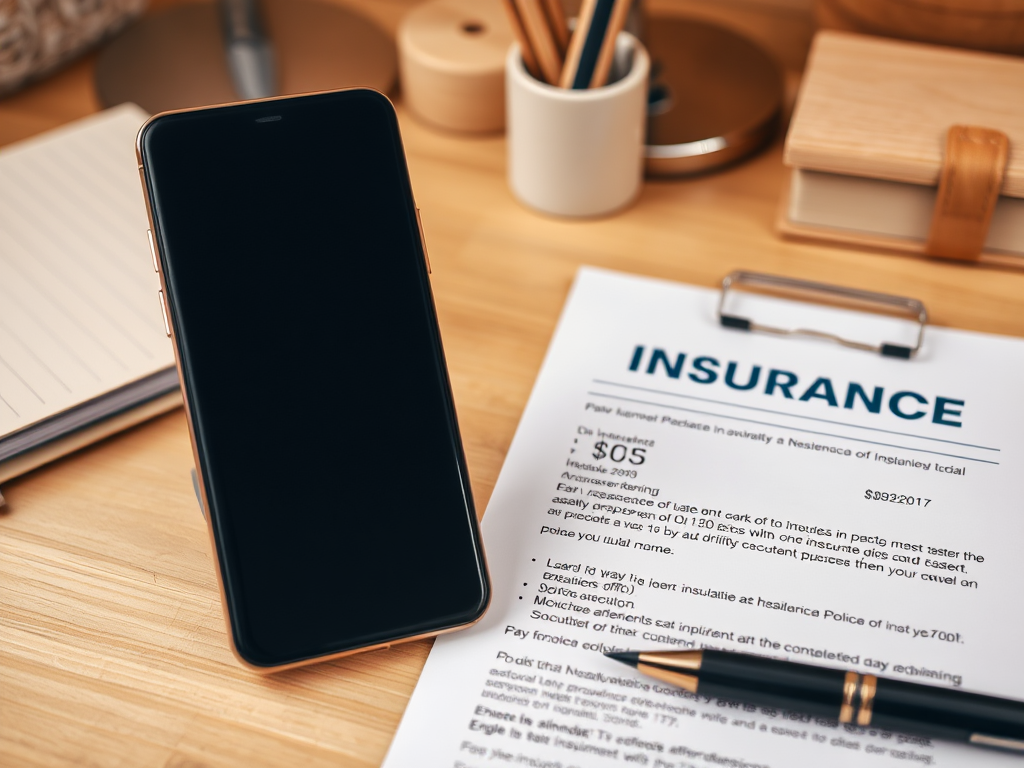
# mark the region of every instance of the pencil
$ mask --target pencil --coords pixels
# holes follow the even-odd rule
[[[624,27],[633,0],[615,0],[609,21],[603,37],[603,42],[594,69],[590,84],[591,88],[600,87],[607,83],[614,57],[618,35]]]
[[[559,83],[564,88],[582,89],[602,86],[606,84],[614,56],[616,37],[623,27],[632,0],[584,0],[569,46]]]
[[[536,79],[540,80],[542,76],[534,52],[524,28],[514,0],[502,0],[514,36],[519,46],[524,66],[530,75]]]
[[[558,84],[563,88],[574,88],[581,61],[581,55],[593,24],[593,19],[598,0],[583,0],[578,14],[575,28],[571,37],[564,64]]]
[[[533,49],[544,81],[550,84],[557,84],[559,79],[562,67],[562,58],[559,54],[558,49],[540,0],[514,0],[527,37]]]
[[[569,38],[569,29],[562,5],[560,0],[544,0],[543,8],[550,28],[553,34],[560,56],[565,57],[568,48]]]

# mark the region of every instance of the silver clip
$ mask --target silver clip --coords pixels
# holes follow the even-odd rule
[[[926,309],[920,300],[857,289],[747,271],[735,271],[723,278],[718,313],[721,326],[742,330],[763,332],[779,335],[800,335],[833,341],[846,347],[877,353],[889,357],[910,359],[920,350],[928,318]],[[744,287],[767,292],[795,294],[804,297],[811,295],[836,303],[851,304],[877,312],[902,316],[915,321],[918,325],[917,341],[913,346],[885,342],[872,344],[846,339],[832,333],[805,328],[785,329],[764,325],[743,317],[726,313],[725,308],[729,291]]]

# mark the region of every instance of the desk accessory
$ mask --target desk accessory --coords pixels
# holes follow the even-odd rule
[[[504,130],[505,122],[505,57],[514,37],[501,0],[434,0],[418,6],[406,15],[398,30],[399,66],[404,100],[415,115],[436,126],[450,130],[470,132],[492,132]]]
[[[107,107],[130,101],[151,113],[240,100],[246,97],[238,92],[231,78],[226,54],[221,8],[217,2],[192,2],[176,5],[144,17],[110,42],[97,59],[95,79],[100,102]],[[260,5],[266,33],[274,49],[278,94],[288,94],[360,85],[387,92],[394,86],[397,73],[397,57],[393,41],[381,28],[358,12],[335,3],[318,0],[263,0]]]
[[[1024,702],[934,686],[918,684],[849,671],[773,659],[746,653],[706,649],[700,650],[638,652],[608,651],[603,655],[635,668],[640,672],[696,694],[834,719],[841,723],[909,733],[1024,753]]]
[[[536,79],[543,80],[537,60],[517,7],[514,0],[502,0],[510,27],[519,46],[524,65],[529,74]]]
[[[833,341],[845,347],[878,353],[884,357],[910,359],[920,352],[928,319],[927,310],[921,301],[911,298],[773,275],[735,270],[723,279],[718,308],[719,323],[724,327],[783,336],[804,336]],[[730,305],[730,294],[738,290],[748,290],[807,301],[850,306],[858,309],[905,317],[916,325],[916,339],[911,345],[882,342],[869,343],[850,339],[831,332],[801,327],[793,328],[782,328],[755,321],[726,310]]]
[[[553,36],[560,56],[564,58],[568,49],[570,37],[570,29],[561,0],[542,0],[542,5],[547,22]]]
[[[563,88],[581,89],[599,87],[607,83],[615,50],[617,35],[623,29],[633,0],[584,0],[569,45],[564,65],[558,83]]]
[[[269,98],[277,93],[275,57],[271,43],[266,34],[260,12],[260,4],[255,0],[221,0],[220,6],[228,65],[236,94],[242,99]]]
[[[147,240],[145,209],[138,191],[138,171],[132,148],[135,134],[148,115],[134,105],[123,105],[0,150],[0,335],[0,483],[181,404],[177,378],[155,295],[157,286]]]
[[[1020,58],[880,39],[838,32],[819,32],[815,39],[785,146],[785,162],[794,170],[779,213],[778,228],[785,234],[940,257],[974,260],[1006,265],[1020,264],[1024,251],[1024,151],[1024,102],[1021,98],[1024,64]]]
[[[628,205],[638,194],[642,181],[648,73],[650,65],[646,50],[631,34],[622,31],[618,38],[611,83],[600,88],[566,89],[540,82],[527,73],[517,45],[509,51],[506,67],[509,184],[517,199],[533,209],[560,216],[596,216],[608,214]]]
[[[563,66],[563,57],[560,51],[556,36],[550,25],[549,15],[542,4],[542,0],[513,0],[531,49],[536,60],[544,82],[557,85]]]
[[[644,42],[654,63],[646,145],[646,173],[653,177],[669,177],[704,172],[720,168],[757,152],[773,138],[777,129],[783,102],[783,79],[779,65],[772,57],[747,38],[727,28],[694,19],[653,15],[644,21]]]

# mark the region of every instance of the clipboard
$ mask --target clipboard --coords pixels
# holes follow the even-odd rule
[[[846,347],[876,353],[886,357],[911,360],[920,350],[924,340],[924,332],[928,322],[927,310],[922,302],[912,298],[768,274],[737,270],[723,278],[717,314],[721,326],[738,330],[785,336],[802,336],[831,341]],[[827,331],[801,327],[783,328],[759,322],[727,311],[730,296],[738,290],[807,302],[840,306],[903,318],[913,322],[917,325],[916,340],[912,345],[885,341],[868,342],[849,339]]]

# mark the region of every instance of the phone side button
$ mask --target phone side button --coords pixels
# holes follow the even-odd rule
[[[428,274],[432,274],[432,271],[427,250],[420,211],[418,207],[416,209],[417,222],[419,230],[421,242],[421,246],[424,254],[426,265],[428,270]]]
[[[167,337],[171,336],[168,319],[165,298],[162,290],[159,290],[158,293],[165,330]]]
[[[155,272],[159,273],[159,269],[158,262],[155,250],[155,246],[153,234],[151,229],[147,228],[147,232],[148,240],[153,262],[154,270]]]

